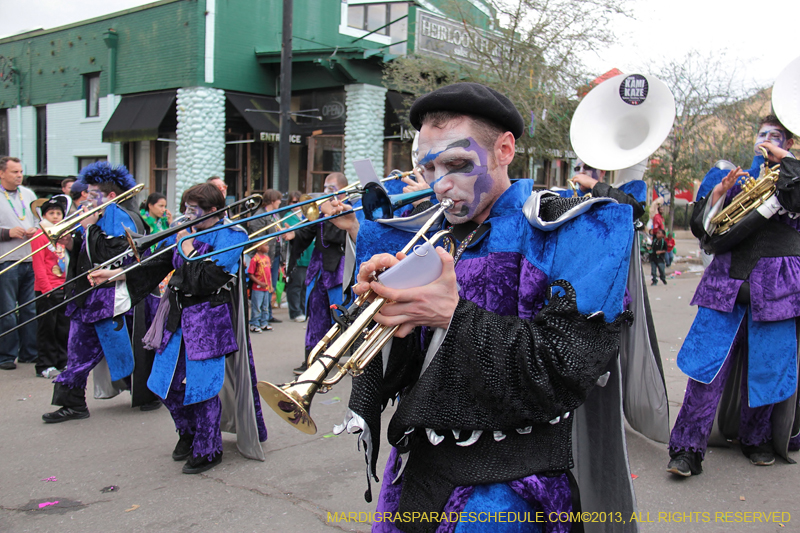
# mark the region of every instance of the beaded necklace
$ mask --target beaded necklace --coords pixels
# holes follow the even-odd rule
[[[463,253],[469,245],[475,236],[478,231],[482,228],[483,223],[480,223],[473,231],[466,236],[464,240],[460,243],[454,256],[454,262],[457,263]]]
[[[14,213],[19,219],[19,220],[24,221],[26,217],[26,210],[25,205],[20,192],[19,194],[20,200],[22,207],[22,215],[19,215],[14,205],[8,192],[4,186],[0,185],[0,189],[2,189],[9,204],[11,206]],[[19,189],[16,190],[19,191]]]

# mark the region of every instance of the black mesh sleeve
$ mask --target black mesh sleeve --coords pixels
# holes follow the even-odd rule
[[[641,203],[636,200],[633,196],[602,182],[598,182],[592,189],[592,197],[609,197],[619,202],[617,203],[631,205],[633,208],[633,221],[641,218],[645,211]]]
[[[508,430],[546,422],[573,410],[583,402],[612,357],[618,353],[621,327],[633,318],[629,311],[608,324],[601,312],[587,317],[578,311],[573,287],[562,279],[554,284],[563,287],[566,295],[552,297],[549,303],[533,320],[505,317],[483,310],[467,300],[460,300],[441,348],[414,387],[404,394],[389,429],[390,442],[396,442],[408,427]]]
[[[168,285],[185,294],[193,296],[208,296],[215,293],[225,285],[235,282],[237,276],[230,273],[210,260],[193,261],[187,261],[174,273]]]
[[[98,226],[90,226],[87,230],[86,247],[92,262],[95,264],[103,263],[117,256],[129,248],[128,242],[125,237],[108,237]]]
[[[151,254],[150,250],[145,252],[142,262],[134,265],[126,272],[126,283],[133,306],[134,305],[144,299],[172,270],[173,248],[169,249],[160,248],[156,254]],[[160,249],[162,253],[158,253]]]

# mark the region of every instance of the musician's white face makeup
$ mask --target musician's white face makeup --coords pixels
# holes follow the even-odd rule
[[[757,134],[755,142],[755,155],[763,155],[757,145],[768,142],[780,148],[787,149],[786,144],[787,140],[785,132],[778,125],[769,124],[762,125]]]
[[[424,125],[420,131],[418,157],[420,166],[424,169],[423,176],[434,191],[440,201],[445,198],[453,200],[455,206],[444,214],[450,223],[457,224],[472,220],[480,223],[487,218],[494,202],[504,190],[503,184],[492,175],[498,168],[492,152],[478,144],[474,137],[471,121],[465,118],[453,120],[441,128]]]
[[[92,207],[98,207],[104,203],[106,198],[105,194],[101,191],[97,185],[88,185],[88,197]]]
[[[185,214],[188,220],[192,221],[205,214],[204,210],[195,203],[191,203],[187,202],[186,205],[186,209]]]

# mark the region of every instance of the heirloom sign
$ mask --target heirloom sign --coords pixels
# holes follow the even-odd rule
[[[451,62],[456,59],[460,62],[468,63],[474,66],[479,66],[480,61],[478,53],[482,56],[489,55],[494,59],[501,59],[503,55],[500,45],[496,44],[474,30],[468,31],[462,23],[417,10],[417,25],[415,49],[418,54],[431,56]]]

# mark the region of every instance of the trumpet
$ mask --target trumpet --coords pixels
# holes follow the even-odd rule
[[[327,392],[347,374],[359,375],[393,336],[399,326],[388,327],[377,324],[367,330],[375,316],[387,302],[386,298],[376,297],[369,303],[375,294],[370,290],[360,296],[343,315],[343,319],[332,327],[310,353],[308,359],[308,369],[291,383],[278,385],[263,381],[257,384],[259,393],[266,403],[282,418],[304,433],[316,434],[316,425],[309,413],[314,394]],[[434,250],[434,245],[440,240],[452,255],[456,251],[455,241],[449,231],[441,230],[428,239],[427,233],[453,203],[450,199],[444,199],[433,215],[404,247],[400,252],[407,254],[413,249],[413,253],[398,264],[378,275],[378,280],[396,288],[409,288],[426,284],[441,276],[442,264]],[[402,271],[423,272],[427,279],[413,283],[393,281],[393,276],[402,277]],[[364,340],[345,363],[340,365],[338,360],[360,339]],[[421,240],[425,240],[424,244],[416,245]]]

